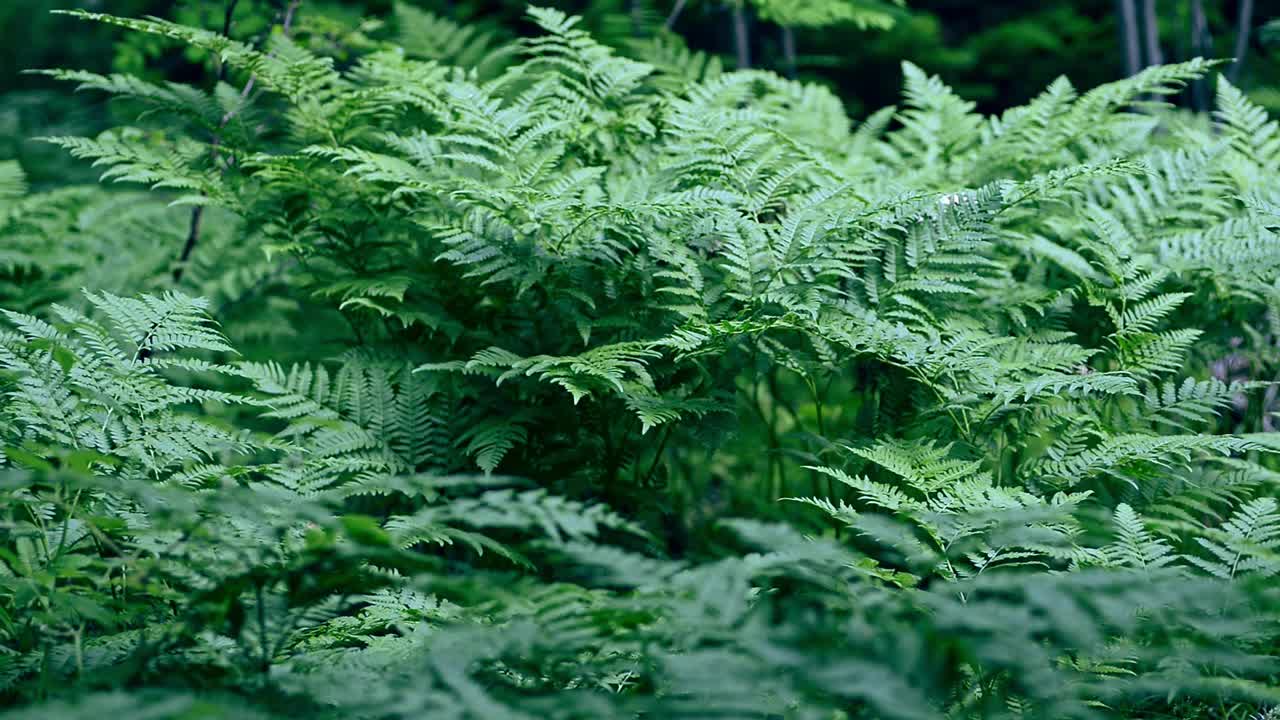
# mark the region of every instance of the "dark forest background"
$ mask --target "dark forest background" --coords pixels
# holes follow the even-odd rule
[[[1280,0],[834,0],[751,0],[737,4],[699,0],[557,0],[548,4],[585,17],[589,30],[619,47],[657,35],[678,36],[689,48],[715,54],[727,69],[747,65],[833,86],[855,118],[897,101],[904,58],[939,76],[987,113],[1024,103],[1063,73],[1081,90],[1128,75],[1148,65],[1202,56],[1225,60],[1220,69],[1262,106],[1280,111],[1280,31]],[[67,89],[23,69],[64,67],[161,75],[170,80],[189,81],[202,67],[161,43],[136,39],[115,44],[110,30],[50,14],[51,9],[70,7],[129,16],[153,15],[220,29],[226,20],[227,0],[4,0],[0,14],[0,159],[19,158],[37,187],[91,170],[73,167],[56,148],[25,139],[40,134],[83,134],[106,122],[108,109],[85,98],[69,99]],[[421,9],[502,36],[528,34],[523,0],[403,0]],[[306,0],[309,31],[319,34],[361,17],[371,40],[395,32],[394,0]],[[272,11],[283,13],[287,0],[235,0],[232,34],[249,40]],[[1175,102],[1189,109],[1207,108],[1210,79],[1187,89]]]

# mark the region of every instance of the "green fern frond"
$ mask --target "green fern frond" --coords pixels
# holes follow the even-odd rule
[[[1205,537],[1197,537],[1196,541],[1205,555],[1183,555],[1185,560],[1201,570],[1225,579],[1230,579],[1243,574],[1257,574],[1266,577],[1280,573],[1280,511],[1274,498],[1258,498],[1245,504],[1219,528],[1207,531]]]

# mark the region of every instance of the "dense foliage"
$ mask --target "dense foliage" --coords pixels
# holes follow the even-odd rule
[[[438,718],[1248,718],[1280,704],[1280,517],[1274,383],[1280,364],[1280,127],[1223,77],[1210,118],[1167,114],[1156,101],[1210,71],[1204,59],[1156,67],[1082,93],[1060,78],[1028,104],[990,117],[908,62],[902,103],[852,124],[831,91],[758,70],[724,72],[717,61],[658,40],[623,57],[556,9],[530,8],[537,34],[512,42],[400,5],[394,42],[352,26],[300,25],[292,2],[257,44],[166,20],[74,14],[210,61],[213,86],[66,68],[48,74],[113,100],[131,123],[94,136],[45,137],[117,183],[30,191],[17,163],[0,164],[0,519],[0,694],[26,716]]]

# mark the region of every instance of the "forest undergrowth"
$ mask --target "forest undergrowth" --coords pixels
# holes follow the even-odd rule
[[[976,718],[1272,718],[1280,701],[1280,435],[1275,431],[1280,347],[1280,133],[1275,122],[1221,76],[1210,116],[1172,113],[1158,100],[1213,72],[1211,60],[1159,66],[1082,93],[1063,77],[1028,104],[990,117],[915,66],[904,63],[902,103],[853,122],[830,90],[757,70],[729,72],[668,36],[619,48],[599,43],[557,9],[530,8],[537,35],[510,43],[401,5],[391,30],[326,22],[295,3],[253,38],[165,21],[73,12],[209,64],[209,84],[65,69],[43,71],[110,102],[121,124],[97,136],[42,138],[102,170],[103,185],[28,189],[17,163],[0,164],[0,694],[21,718],[725,718],[922,720]]]

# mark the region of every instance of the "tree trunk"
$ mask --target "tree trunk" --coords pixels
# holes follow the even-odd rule
[[[1117,0],[1121,45],[1123,53],[1124,72],[1126,77],[1136,74],[1141,68],[1141,59],[1137,11],[1134,0]]]
[[[1190,42],[1192,56],[1204,57],[1208,55],[1211,44],[1207,20],[1204,10],[1203,0],[1191,0],[1190,26],[1191,35]],[[1196,111],[1204,111],[1208,106],[1208,89],[1206,83],[1203,79],[1194,80],[1191,86],[1192,96],[1192,108]]]
[[[1233,51],[1234,61],[1227,73],[1228,78],[1233,85],[1238,82],[1248,51],[1253,12],[1253,0],[1241,0],[1238,11],[1237,32]]]
[[[795,36],[792,28],[785,26],[781,26],[781,40],[784,63],[784,72],[786,76],[791,79],[795,79],[797,72],[797,53]]]
[[[629,7],[629,11],[632,37],[641,37],[643,34],[643,7],[642,0],[630,0]]]
[[[736,69],[743,70],[750,68],[750,41],[745,7],[740,3],[732,7],[732,23],[736,62]]]
[[[1143,26],[1146,56],[1145,65],[1160,65],[1164,63],[1163,51],[1160,45],[1158,15],[1156,8],[1156,0],[1143,0]]]

